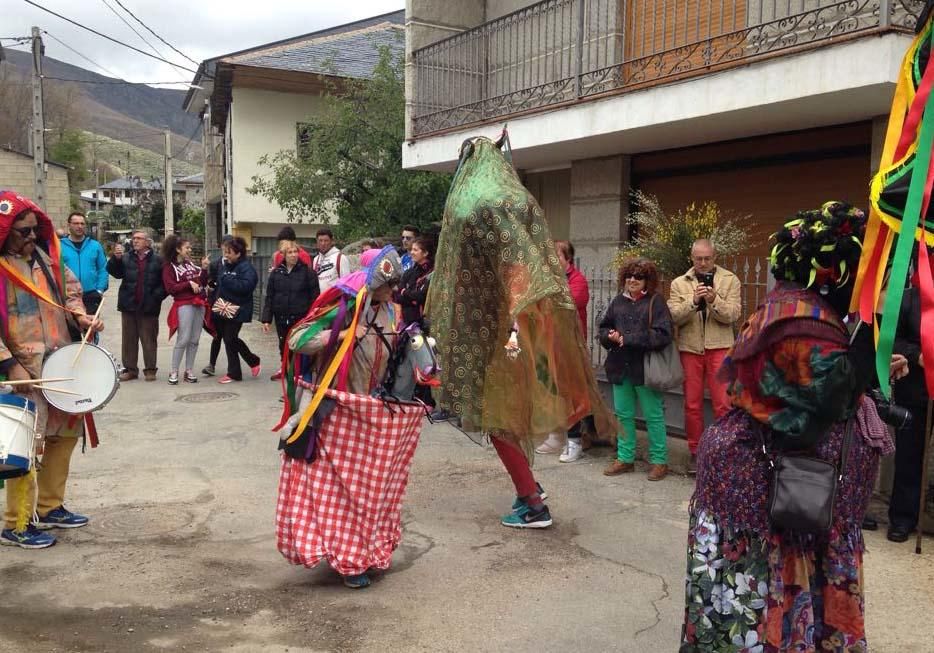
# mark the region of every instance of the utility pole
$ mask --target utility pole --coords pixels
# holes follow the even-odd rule
[[[32,81],[33,103],[32,132],[32,152],[34,160],[34,200],[44,211],[46,208],[46,175],[45,162],[46,158],[44,136],[44,115],[42,85],[42,58],[44,50],[39,27],[32,26],[32,50],[33,66]]]
[[[174,228],[173,204],[172,191],[172,157],[170,137],[171,132],[167,129],[165,132],[165,175],[164,190],[165,194],[164,205],[165,209],[164,214],[165,222],[164,231],[166,236],[173,232]]]

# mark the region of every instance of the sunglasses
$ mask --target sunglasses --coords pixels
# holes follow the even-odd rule
[[[646,279],[646,275],[639,273],[631,273],[625,275],[626,280],[627,279],[633,279],[638,281],[642,281]]]
[[[39,237],[40,233],[40,228],[37,224],[37,226],[30,226],[26,227],[14,228],[23,238],[27,238],[31,232],[32,233]]]

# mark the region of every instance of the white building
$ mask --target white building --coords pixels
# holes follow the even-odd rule
[[[302,138],[303,126],[321,105],[322,97],[331,84],[347,78],[365,79],[370,76],[378,60],[378,47],[384,45],[402,52],[404,11],[391,13],[216,57],[202,62],[192,83],[203,89],[191,88],[183,105],[186,111],[200,114],[204,124],[205,169],[204,178],[204,198],[206,214],[206,246],[216,246],[224,232],[244,236],[253,252],[270,255],[276,246],[276,232],[289,221],[286,212],[264,198],[247,193],[254,176],[271,172],[257,163],[262,156],[297,147]],[[310,245],[320,224],[292,224],[301,241]]]

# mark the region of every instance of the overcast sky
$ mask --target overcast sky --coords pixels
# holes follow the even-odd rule
[[[122,4],[170,44],[196,61],[405,8],[402,0],[121,0]],[[3,18],[0,22],[0,37],[27,36],[32,26],[38,26],[106,69],[102,70],[64,47],[54,39],[44,36],[47,56],[86,68],[95,72],[136,82],[190,81],[194,74],[146,57],[81,29],[20,0],[0,0]],[[122,10],[115,0],[34,0],[39,4],[80,23],[148,52],[153,51],[107,7],[111,6],[166,58],[187,68],[195,69],[195,65],[175,53],[153,36]],[[3,40],[4,48],[13,44]]]

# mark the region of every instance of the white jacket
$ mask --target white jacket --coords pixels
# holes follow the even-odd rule
[[[313,267],[318,276],[319,287],[322,293],[333,285],[337,279],[351,273],[350,262],[346,256],[343,256],[338,248],[334,246],[328,252],[316,255],[313,260]]]

